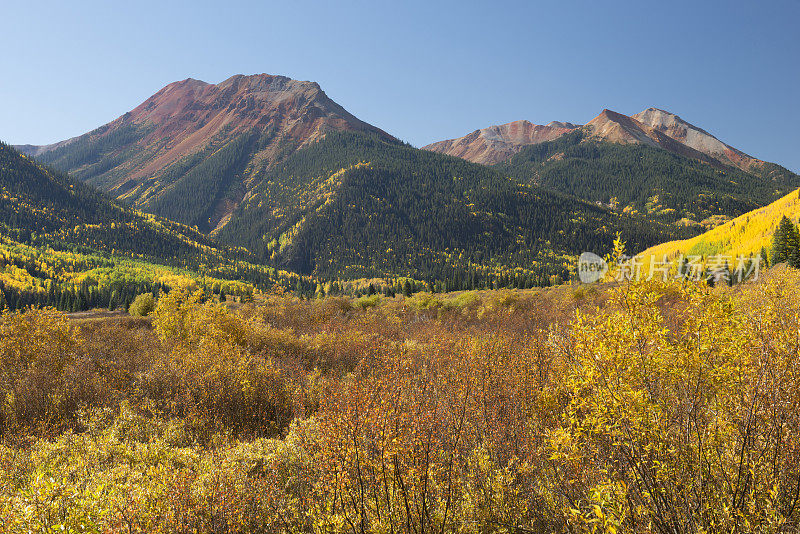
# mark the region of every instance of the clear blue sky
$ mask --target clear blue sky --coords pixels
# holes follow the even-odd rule
[[[328,95],[360,118],[418,146],[440,139],[460,136],[481,127],[524,118],[539,124],[557,120],[585,123],[606,107],[630,115],[650,106],[667,109],[752,155],[800,171],[800,0],[766,1],[614,1],[476,2],[291,1],[91,2],[79,1],[4,2],[0,24],[0,138],[6,142],[44,144],[84,133],[130,110],[167,83],[189,77],[217,83],[234,74],[272,73],[319,82]]]

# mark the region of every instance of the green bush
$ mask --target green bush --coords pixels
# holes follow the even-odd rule
[[[151,293],[145,293],[137,296],[130,305],[128,311],[130,315],[143,317],[149,315],[156,307],[156,300]]]
[[[362,309],[377,307],[381,302],[381,296],[376,294],[371,296],[365,296],[358,298],[355,302],[355,307]]]

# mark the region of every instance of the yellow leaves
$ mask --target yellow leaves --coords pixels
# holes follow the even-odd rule
[[[580,531],[595,534],[615,534],[621,531],[628,515],[626,497],[627,488],[620,482],[610,482],[601,484],[589,490],[587,501],[579,508],[569,508],[568,517],[571,524]]]
[[[162,341],[166,341],[171,339],[186,340],[189,336],[193,317],[197,309],[195,305],[203,299],[203,290],[192,291],[188,285],[179,286],[160,298],[153,313],[155,330]]]
[[[800,201],[796,190],[769,205],[745,214],[729,222],[717,221],[709,223],[715,227],[699,236],[681,241],[675,241],[655,246],[643,252],[640,256],[646,259],[653,255],[660,258],[665,254],[672,258],[683,254],[691,254],[693,250],[697,251],[704,250],[711,254],[723,254],[735,257],[760,254],[762,247],[769,248],[772,236],[779,220],[785,215],[796,221],[800,215]],[[719,222],[724,222],[724,224],[715,225]]]
[[[40,491],[57,506],[111,511],[102,529],[120,530],[121,510],[149,532],[200,530],[213,523],[237,531],[325,529],[379,531],[484,532],[545,529],[578,532],[646,532],[667,513],[678,522],[696,521],[698,532],[777,531],[794,520],[783,515],[799,472],[797,409],[800,395],[799,276],[778,283],[719,290],[680,284],[631,285],[578,301],[570,289],[419,294],[413,299],[385,299],[370,312],[355,311],[349,298],[302,300],[278,293],[267,295],[256,305],[231,308],[205,301],[198,290],[186,286],[162,296],[152,330],[144,327],[108,341],[99,339],[119,330],[85,328],[85,338],[60,314],[4,316],[0,326],[2,362],[42,362],[39,378],[60,370],[64,385],[78,382],[77,367],[59,367],[61,360],[88,366],[98,347],[114,346],[111,356],[81,387],[120,373],[113,397],[131,399],[80,422],[85,431],[33,442],[30,449],[0,449],[0,517],[18,517],[24,490]],[[22,406],[24,394],[44,390],[27,387],[2,391],[4,415]],[[148,357],[117,353],[129,343],[136,355],[149,341]],[[56,405],[78,388],[50,396]],[[110,364],[131,360],[131,366],[120,370]],[[57,489],[44,488],[51,477]]]

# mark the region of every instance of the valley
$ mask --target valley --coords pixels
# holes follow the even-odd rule
[[[794,534],[800,531],[800,173],[797,89],[799,3],[585,3],[289,2],[44,2],[3,5],[0,101],[0,534]]]

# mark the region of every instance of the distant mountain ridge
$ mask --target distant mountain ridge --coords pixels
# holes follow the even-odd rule
[[[227,244],[246,248],[261,263],[324,279],[405,275],[421,280],[450,280],[450,289],[512,283],[519,287],[549,283],[551,276],[565,277],[565,259],[588,249],[605,253],[619,230],[636,251],[671,238],[687,237],[770,202],[800,186],[800,177],[780,167],[752,158],[671,113],[653,107],[631,117],[607,109],[583,126],[556,120],[543,126],[520,120],[475,131],[466,136],[417,149],[360,120],[327,97],[318,84],[265,74],[233,77],[217,85],[190,79],[168,85],[131,111],[88,134],[51,145],[20,147],[37,159],[101,189],[143,211],[190,226]]]
[[[525,146],[533,145],[554,139],[578,127],[574,124],[554,121],[546,125],[537,125],[525,120],[521,120],[505,124],[481,129],[460,138],[441,141],[422,147],[424,149],[462,158],[475,163],[488,164],[494,164],[506,160]]]
[[[685,121],[676,114],[652,107],[631,116],[606,109],[582,127],[588,138],[615,143],[648,145],[717,166],[722,165],[735,167],[749,172],[756,171],[763,166],[764,162],[724,143],[706,131]],[[424,146],[425,149],[460,157],[478,163],[493,164],[505,161],[523,148],[552,140],[581,127],[575,124],[554,121],[545,126],[534,125],[527,121],[515,121],[508,124],[481,129],[460,138],[441,141]],[[519,135],[520,130],[528,135]]]
[[[252,76],[236,75],[216,85],[189,78],[166,86],[131,111],[87,134],[48,146],[20,145],[18,149],[138,207],[209,231],[220,225],[249,190],[254,176],[280,159],[333,131],[359,131],[392,140],[390,135],[358,119],[328,97],[317,83],[293,80],[287,77],[261,74]],[[191,198],[200,194],[205,198]]]

